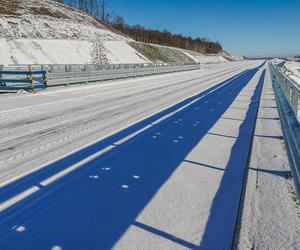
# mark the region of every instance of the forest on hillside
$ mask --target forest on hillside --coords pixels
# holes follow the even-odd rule
[[[118,30],[124,34],[132,38],[138,42],[142,42],[161,45],[181,48],[195,51],[201,53],[217,53],[222,52],[222,47],[220,43],[211,41],[206,38],[195,38],[184,36],[180,34],[173,34],[172,32],[165,30],[163,31],[146,28],[140,25],[131,25],[127,24],[123,17],[119,15],[112,14],[109,4],[111,0],[55,0],[58,2],[63,3],[75,8],[79,9],[84,12],[92,16],[106,24]]]

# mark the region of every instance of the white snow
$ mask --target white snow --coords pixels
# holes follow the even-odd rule
[[[97,60],[93,52],[96,45],[96,41],[82,40],[68,40],[46,39],[14,39],[8,41],[0,38],[0,51],[1,55],[0,60],[0,65],[16,64],[86,64],[95,63]],[[107,63],[146,63],[150,61],[145,58],[136,51],[125,41],[104,41],[101,53],[105,58]]]
[[[47,201],[38,201],[38,206],[42,206],[34,219],[21,223],[28,229],[23,232],[24,238],[19,240],[27,246],[45,244],[49,240],[52,244],[67,245],[56,237],[61,230],[66,230],[71,238],[75,232],[86,232],[78,238],[73,240],[78,248],[92,248],[100,240],[116,242],[113,247],[117,249],[166,249],[176,249],[193,248],[202,244],[228,246],[234,223],[235,210],[229,210],[219,221],[215,216],[215,197],[220,192],[225,192],[226,196],[235,192],[223,183],[223,178],[233,171],[234,164],[228,165],[232,155],[232,150],[240,133],[239,129],[246,117],[250,102],[262,70],[260,70],[240,92],[235,90],[237,97],[231,95],[238,83],[230,85],[229,89],[217,89],[206,94],[213,97],[211,102],[205,102],[200,98],[187,103],[184,110],[180,107],[172,112],[168,120],[162,120],[158,123],[145,124],[149,133],[145,130],[131,138],[132,142],[125,146],[128,141],[118,144],[113,141],[111,145],[112,157],[102,164],[99,150],[71,166],[64,166],[57,174],[41,178],[35,185],[51,189],[59,179],[75,174],[75,170],[82,169],[94,162],[95,167],[79,176],[81,183],[65,195],[61,189],[62,197],[44,211],[51,199],[52,191]],[[261,62],[245,62],[219,64],[207,69],[134,80],[130,80],[85,87],[76,87],[64,90],[57,89],[30,96],[4,96],[0,111],[1,121],[1,146],[0,161],[1,179],[8,181],[17,176],[41,167],[45,164],[118,130],[229,78]],[[6,244],[14,245],[15,232],[10,232],[9,236],[2,241]],[[29,242],[39,223],[43,223],[43,227],[39,227],[39,239]],[[216,242],[211,235],[214,230],[222,230],[221,240]],[[234,171],[234,177],[240,180],[243,176],[243,165]],[[229,230],[218,226],[223,219],[230,221]],[[120,237],[113,238],[111,232],[123,231]],[[27,217],[30,210],[25,206],[21,216]],[[223,100],[228,106],[216,106],[219,100]],[[74,182],[64,181],[64,185],[77,184],[76,177]],[[238,203],[239,197],[233,196],[232,204]],[[34,194],[38,196],[45,191],[41,188]],[[53,222],[57,230],[48,230]],[[93,236],[102,231],[103,238]],[[196,101],[199,101],[200,110],[196,110]],[[229,204],[227,200],[223,205],[225,210]],[[139,181],[134,180],[133,176],[140,176]],[[109,166],[112,171],[102,171]],[[204,111],[206,119],[200,118]],[[211,124],[206,127],[207,118]],[[217,226],[213,229],[213,220]],[[87,225],[90,231],[84,231]],[[107,226],[105,217],[110,222]],[[102,191],[107,198],[105,202]],[[237,159],[242,156],[235,154]],[[224,86],[230,82],[223,82]],[[248,140],[242,143],[249,144]],[[59,240],[53,242],[52,238]]]
[[[242,62],[210,64],[200,70],[92,85],[50,89],[36,94],[2,95],[0,103],[0,185],[10,200],[0,196],[0,206],[3,212],[22,201],[22,212],[11,215],[5,225],[0,229],[6,237],[0,239],[3,244],[10,247],[17,244],[31,248],[43,248],[49,246],[58,246],[84,249],[101,248],[128,249],[194,249],[199,247],[214,249],[229,248],[231,241],[239,200],[239,194],[250,143],[251,128],[254,124],[253,106],[258,102],[253,96],[263,69],[254,72],[247,80],[245,75],[232,84],[224,80],[259,65],[262,61],[244,61]],[[261,144],[255,145],[253,157],[258,156],[278,167],[277,172],[263,173],[259,183],[262,191],[268,194],[257,198],[263,206],[255,215],[263,227],[262,233],[269,229],[265,236],[258,237],[262,247],[276,248],[274,237],[281,233],[277,239],[290,244],[298,236],[295,203],[285,187],[292,182],[281,177],[281,171],[288,171],[282,143],[275,138],[268,147],[260,148]],[[95,143],[129,126],[215,85],[220,82],[224,85],[190,101],[150,121],[143,123],[136,129],[124,132],[103,146]],[[256,130],[256,135],[277,135],[280,130],[279,124],[270,124],[266,124],[268,134]],[[270,105],[276,105],[272,102],[262,102],[267,112],[259,114],[265,118],[273,118]],[[283,220],[285,210],[294,214],[281,227],[276,219],[277,214]],[[264,98],[272,97],[270,83],[265,86]],[[11,229],[17,224],[27,229],[21,233]],[[45,171],[36,173],[35,178],[25,178],[39,168]],[[267,157],[275,154],[279,156],[270,161]],[[16,186],[13,182],[22,178],[22,183]],[[269,167],[257,163],[254,167]],[[268,200],[278,194],[278,200]],[[250,226],[246,225],[247,232],[252,232]],[[63,232],[68,232],[69,238],[64,237]],[[249,205],[255,204],[250,196]],[[263,174],[272,177],[265,180]],[[51,164],[60,160],[60,165]],[[253,213],[248,216],[253,222]],[[18,192],[10,193],[15,187]],[[10,189],[4,189],[10,183]],[[277,183],[281,185],[278,191]],[[215,240],[216,233],[219,240]]]
[[[177,49],[179,50],[191,58],[198,63],[207,64],[216,63],[227,62],[229,61],[222,56],[223,55],[217,54],[202,54],[194,51],[181,49]]]
[[[40,1],[35,0],[33,1],[28,0],[20,1],[13,0],[9,3],[17,7],[16,13],[4,15],[0,13],[0,65],[17,64],[79,64],[102,63],[145,63],[149,61],[133,49],[127,42],[133,40],[129,38],[115,33],[91,17],[61,4],[46,0]]]
[[[277,58],[275,58],[271,60],[273,64],[279,64],[283,62],[284,60]]]
[[[10,142],[20,148],[8,153],[0,153],[0,179],[7,179],[5,172],[8,171],[10,175],[16,176],[29,170],[39,167],[44,163],[70,152],[95,140],[95,134],[99,138],[123,127],[137,120],[163,108],[204,88],[220,79],[224,79],[243,70],[247,66],[254,63],[250,61],[243,64],[237,63],[228,63],[213,65],[209,68],[195,71],[164,75],[135,80],[118,81],[117,83],[95,84],[87,87],[79,86],[63,89],[59,88],[50,89],[35,95],[21,94],[14,96],[1,95],[0,116],[1,124],[7,127],[0,130],[0,142],[6,148]],[[84,124],[79,123],[74,129],[69,128],[62,133],[55,134],[40,141],[38,134],[64,124],[76,124],[75,121],[82,121],[91,119],[91,125],[88,129]],[[100,124],[96,118],[92,119],[99,112],[105,116],[116,112],[116,116],[106,118],[99,116]],[[194,78],[198,79],[187,81],[182,87],[178,82]],[[203,84],[198,84],[201,77],[209,80]],[[20,143],[21,138],[28,138],[23,142],[28,146],[22,147]],[[21,121],[21,127],[15,127],[10,125]],[[31,135],[36,133],[38,138],[36,142]],[[33,121],[35,125],[31,126],[27,121]],[[215,76],[204,76],[216,72]],[[42,117],[47,117],[51,120],[43,120]],[[73,114],[72,109],[80,111]],[[137,101],[142,101],[146,104],[141,104]],[[118,110],[122,108],[123,114]],[[169,88],[164,88],[165,84]],[[88,108],[89,112],[84,109]],[[34,122],[37,118],[37,123]]]
[[[78,64],[101,63],[146,63],[150,61],[139,53],[127,43],[133,39],[116,33],[93,18],[77,10],[50,0],[24,0],[20,1],[16,0],[2,0],[7,8],[0,10],[0,65],[17,64]],[[206,63],[226,62],[227,60],[221,55],[204,55],[196,52],[174,48],[169,48],[173,50],[178,50],[192,58],[195,62]]]
[[[276,107],[276,103],[269,72],[267,72],[266,79],[259,111],[260,120],[258,118],[255,132],[253,150],[251,160],[242,219],[239,249],[300,249],[300,243],[299,239],[300,231],[300,207],[296,197],[294,184],[292,179],[288,160],[285,149],[282,132],[280,124],[279,117]]]
[[[6,51],[2,57],[1,53],[0,64],[12,64],[16,63],[25,64],[38,64],[42,62],[45,64],[55,64],[59,63],[64,64],[72,64],[76,63],[81,64],[87,64],[92,62],[92,57],[91,53],[93,44],[88,41],[67,40],[33,39],[18,39],[7,41],[4,39],[0,39],[0,48],[4,48]]]
[[[93,40],[97,39],[104,40],[131,40],[128,38],[117,34],[111,31],[97,20],[77,10],[53,1],[43,0],[24,0],[20,1],[14,0],[3,0],[5,5],[9,8],[9,4],[15,6],[8,10],[8,14],[0,14],[0,37],[4,37],[8,39],[31,38],[32,39],[61,39],[68,40],[72,39],[79,40]]]
[[[124,41],[107,41],[103,42],[103,44],[108,51],[107,56],[108,60],[113,63],[145,63],[150,62],[150,61],[128,44]]]
[[[284,68],[285,66],[285,74],[290,78],[300,85],[300,62],[288,61],[290,62],[286,62]]]
[[[272,61],[273,65],[280,65],[281,63],[281,69],[282,73],[283,73],[295,83],[300,85],[300,62],[296,61],[289,61],[277,58],[272,59]]]

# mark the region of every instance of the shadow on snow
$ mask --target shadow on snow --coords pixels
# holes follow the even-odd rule
[[[200,245],[201,249],[231,249],[233,241],[234,232],[237,221],[238,211],[240,203],[238,202],[241,196],[243,183],[249,161],[251,147],[252,143],[253,135],[255,128],[257,114],[265,76],[266,71],[264,70],[257,84],[248,109],[245,120],[244,120],[239,129],[239,134],[231,150],[231,154],[219,187],[212,204],[210,211],[210,215],[203,235],[203,239]],[[217,235],[218,240],[215,239]]]
[[[0,216],[0,243],[1,249],[50,249],[57,244],[63,249],[110,249],[122,236],[131,224],[189,248],[199,247],[159,230],[135,221],[136,218],[190,152],[208,132],[228,108],[261,66],[244,72],[235,79],[231,77],[229,85],[232,91],[230,95],[218,95],[217,93],[225,90],[224,86],[219,89],[159,123],[153,124],[156,120],[198,98],[222,85],[225,81],[199,94],[173,106],[114,135],[52,164],[45,168],[12,183],[0,189],[0,203],[9,199],[33,186],[38,187],[39,191],[4,211]],[[237,209],[237,203],[232,201],[237,198],[242,180],[241,175],[243,173],[249,148],[242,146],[238,137],[237,141],[232,150],[232,155],[225,172],[219,189],[212,206],[211,214],[207,223],[203,245],[213,244],[213,233],[218,232],[220,226],[233,228],[222,217],[231,218]],[[110,145],[116,145],[114,149],[84,165],[48,186],[42,186],[40,182],[97,152]],[[245,129],[252,129],[254,116],[254,111],[256,107],[262,83],[259,83],[246,118],[240,129],[241,136],[249,136],[249,141],[252,134],[243,135]],[[114,143],[149,124],[154,126],[120,145]],[[22,233],[16,232],[15,228],[20,225],[24,226]],[[222,105],[215,105],[222,96]],[[211,112],[213,106],[215,110]]]

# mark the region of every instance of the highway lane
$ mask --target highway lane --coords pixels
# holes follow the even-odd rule
[[[76,87],[63,90],[57,89],[31,96],[22,96],[2,98],[0,116],[0,181],[5,182],[39,168],[54,160],[104,137],[184,99],[248,68],[254,62],[243,62],[231,64],[218,65],[214,68],[168,75],[130,80],[86,87]]]
[[[33,174],[2,187],[0,191],[0,231],[1,235],[0,243],[6,250],[20,247],[40,249],[109,249],[113,247],[125,249],[157,249],[158,245],[164,249],[175,249],[205,247],[229,246],[231,243],[239,199],[239,193],[246,165],[252,133],[256,117],[255,111],[264,79],[264,68],[255,68],[245,64],[237,72],[226,73],[222,76],[207,81],[192,80],[183,85],[179,83],[165,89],[156,94],[142,95],[134,103],[122,101],[119,105],[112,104],[110,108],[117,107],[106,114],[95,110],[91,116],[99,123],[103,117],[114,117],[115,122],[123,125],[115,117],[124,112],[128,115],[120,118],[134,125],[108,138],[56,162]],[[179,103],[147,119],[143,118],[155,110],[175,103]],[[212,236],[217,232],[223,232],[221,241],[216,242]],[[66,123],[80,129],[83,124]],[[86,126],[90,128],[93,122],[87,121]],[[87,118],[82,114],[80,122]],[[67,132],[62,129],[60,137]],[[257,67],[263,62],[255,62]],[[192,72],[193,77],[200,72]],[[220,201],[220,194],[225,199]],[[135,114],[130,114],[133,109]]]

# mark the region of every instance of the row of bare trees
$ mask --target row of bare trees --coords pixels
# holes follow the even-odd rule
[[[111,19],[110,14],[108,10],[109,6],[109,0],[55,0],[58,2],[63,3],[78,9],[96,18],[105,22],[107,22]]]
[[[109,4],[110,0],[57,0],[57,1],[79,9],[84,12],[104,22],[108,23],[121,32],[139,42],[149,43],[177,47],[185,49],[191,50],[202,53],[217,53],[222,51],[222,47],[219,42],[213,42],[206,38],[198,38],[194,39],[190,37],[183,36],[179,34],[174,34],[166,30],[164,31],[155,30],[146,28],[140,25],[128,25],[122,16],[116,15],[113,19],[109,9]]]
[[[113,25],[113,27],[119,30],[123,33],[131,37],[137,41],[142,42],[170,46],[191,50],[201,53],[217,53],[222,51],[222,47],[219,42],[213,42],[206,38],[198,38],[194,39],[191,37],[186,37],[179,34],[174,34],[166,30],[162,31],[150,29],[146,29],[146,28],[140,25],[132,25],[134,26],[129,25],[125,22],[124,18],[120,16],[116,16],[111,24]]]

